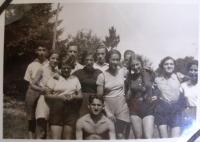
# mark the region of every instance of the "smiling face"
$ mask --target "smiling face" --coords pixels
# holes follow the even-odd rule
[[[74,45],[70,45],[72,46],[69,46],[68,50],[68,54],[69,56],[73,56],[77,58],[78,51],[78,47]]]
[[[172,74],[174,72],[175,66],[174,60],[170,59],[166,60],[163,64],[163,69],[166,74]]]
[[[109,61],[109,68],[113,70],[117,70],[118,68],[118,66],[120,62],[120,56],[117,54],[115,53],[111,55]]]
[[[190,77],[190,79],[196,83],[198,79],[198,66],[195,64],[194,64],[190,66],[188,74]]]
[[[54,68],[58,65],[58,61],[59,55],[56,53],[54,53],[50,56],[49,61],[49,65],[53,68]]]
[[[132,59],[131,66],[131,70],[135,73],[140,73],[142,68],[142,64],[139,60],[135,59]]]
[[[85,67],[88,69],[92,69],[93,68],[94,60],[93,55],[88,55],[85,59]]]
[[[92,103],[89,104],[88,107],[90,111],[91,114],[94,115],[99,115],[103,110],[104,106],[101,100],[96,98],[94,98],[92,102]]]

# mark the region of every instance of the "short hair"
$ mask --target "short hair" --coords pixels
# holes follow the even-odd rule
[[[133,54],[132,54],[128,62],[128,67],[127,67],[130,73],[131,69],[131,66],[132,62],[134,59],[139,61],[141,63],[142,69],[144,67],[144,63],[141,56]]]
[[[108,52],[108,56],[107,57],[109,61],[111,57],[114,53],[115,54],[119,55],[120,61],[121,59],[121,54],[118,50],[114,49],[113,49]]]
[[[83,51],[81,62],[84,63],[86,58],[89,56],[92,56],[95,60],[95,53],[91,51],[85,51],[84,53]]]
[[[131,55],[135,55],[135,52],[131,50],[126,50],[124,53],[124,59],[126,55],[130,54]]]
[[[170,56],[166,56],[168,57],[163,58],[160,63],[159,65],[160,75],[164,73],[164,68],[163,67],[164,63],[168,60],[172,60],[174,63],[175,68],[174,69],[174,73],[176,70],[176,63],[175,59]]]
[[[59,52],[56,50],[51,50],[48,52],[48,56],[46,57],[50,58],[53,54],[58,54],[59,57]]]
[[[96,99],[100,100],[102,103],[103,105],[104,103],[104,101],[103,96],[97,95],[91,95],[90,94],[89,98],[88,102],[89,100],[89,105],[92,104],[93,100]]]
[[[72,68],[76,67],[75,66],[75,64],[76,60],[74,56],[68,56],[68,55],[64,57],[61,62],[63,62],[61,64],[61,68],[63,64],[65,64],[71,67]]]
[[[193,60],[187,64],[187,71],[188,73],[192,65],[196,65],[198,68],[198,60]]]
[[[108,62],[107,53],[108,55],[108,50],[104,44],[103,43],[98,43],[100,44],[96,47],[95,54],[94,58],[95,56],[95,62],[97,58],[97,50],[102,49],[104,49],[106,55],[105,56],[105,61]]]
[[[67,52],[69,48],[69,47],[74,46],[76,46],[79,53],[79,48],[78,44],[72,41],[68,43],[67,46]]]

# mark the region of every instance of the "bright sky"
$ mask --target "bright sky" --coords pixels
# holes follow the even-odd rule
[[[192,4],[184,4],[162,3],[164,4],[156,3],[66,3],[62,4],[63,8],[61,13],[59,15],[59,19],[64,19],[61,25],[64,29],[63,38],[69,34],[75,35],[80,29],[87,30],[91,29],[93,33],[102,39],[104,39],[105,35],[108,35],[108,31],[109,27],[114,26],[117,32],[120,36],[120,42],[117,48],[122,53],[127,49],[131,49],[137,53],[145,56],[150,59],[153,63],[153,67],[157,68],[158,64],[163,57],[167,56],[171,56],[175,58],[189,56],[193,56],[197,59],[198,49],[198,5]]]

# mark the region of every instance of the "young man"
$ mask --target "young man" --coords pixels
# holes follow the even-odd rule
[[[36,91],[35,91],[29,87],[26,93],[25,103],[26,105],[28,121],[28,127],[29,137],[30,139],[35,138],[36,123],[35,116],[35,111],[37,102],[40,95],[40,93]],[[35,77],[38,70],[43,66],[48,65],[47,55],[47,51],[46,47],[40,46],[38,46],[36,50],[36,54],[37,56],[35,60],[29,64],[25,73],[24,80],[28,82],[29,84],[30,85]]]
[[[96,50],[96,61],[97,59],[96,63],[94,63],[93,67],[96,69],[98,69],[102,71],[103,72],[109,68],[109,64],[107,63],[106,62],[106,57],[107,51],[106,47],[102,45],[103,46],[99,46]]]
[[[77,45],[73,43],[69,43],[67,53],[69,56],[75,56],[76,62],[74,67],[75,68],[71,70],[71,74],[80,69],[83,69],[83,65],[82,65],[77,61],[78,51],[78,46]]]
[[[95,140],[100,139],[114,139],[116,138],[115,134],[115,130],[114,125],[108,118],[104,116],[103,112],[104,106],[104,102],[102,96],[92,95],[89,97],[89,104],[88,106],[90,113],[85,115],[78,120],[76,126],[76,139],[80,140],[83,139]]]

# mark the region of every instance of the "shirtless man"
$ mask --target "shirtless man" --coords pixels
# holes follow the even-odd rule
[[[104,108],[104,102],[102,96],[92,95],[89,98],[89,104],[88,106],[90,113],[85,115],[78,120],[76,126],[76,139],[80,140],[85,139],[93,140],[102,139],[114,139],[116,138],[115,134],[115,130],[114,125],[108,118],[104,116],[103,112],[102,112]]]

